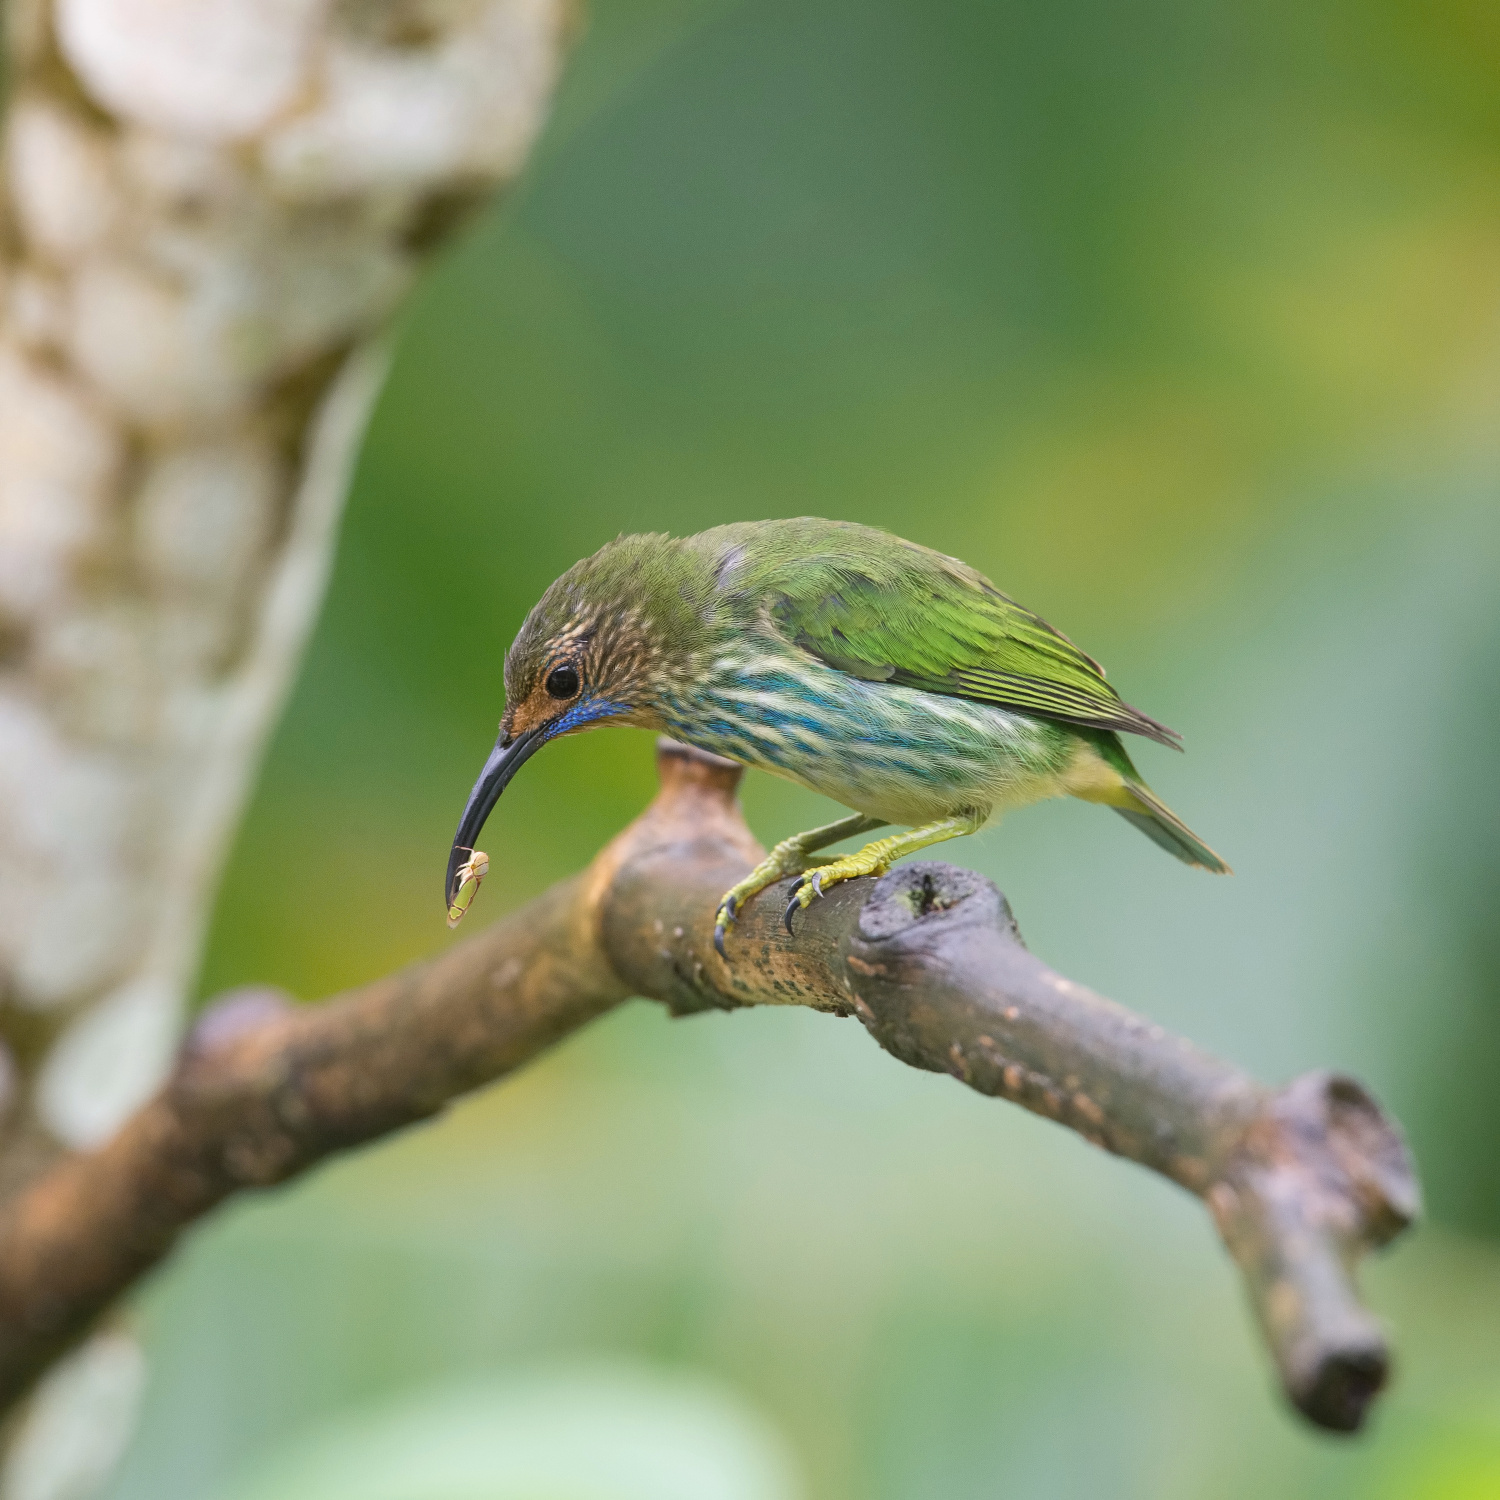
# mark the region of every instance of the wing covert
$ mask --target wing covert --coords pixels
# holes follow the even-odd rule
[[[1005,595],[967,565],[908,543],[898,543],[890,557],[831,555],[800,559],[795,570],[785,570],[769,590],[771,619],[790,641],[834,668],[860,678],[970,699],[1082,726],[1139,734],[1180,749],[1177,734],[1124,702],[1106,680],[1099,664],[1046,622]]]

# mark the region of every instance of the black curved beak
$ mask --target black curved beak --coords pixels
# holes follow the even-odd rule
[[[458,827],[448,862],[445,886],[445,905],[451,906],[458,893],[458,871],[471,853],[489,815],[509,782],[522,765],[546,740],[547,725],[541,725],[509,740],[497,743],[470,794]]]

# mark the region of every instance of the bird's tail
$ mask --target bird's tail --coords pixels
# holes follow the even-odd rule
[[[1228,864],[1201,840],[1167,807],[1146,787],[1138,783],[1126,787],[1136,805],[1117,805],[1114,810],[1165,850],[1184,862],[1220,874],[1232,873]]]
[[[1103,800],[1156,844],[1184,862],[1218,874],[1232,874],[1230,866],[1169,809],[1142,780],[1116,737],[1111,734],[1101,737],[1100,754],[1120,775],[1120,786]]]

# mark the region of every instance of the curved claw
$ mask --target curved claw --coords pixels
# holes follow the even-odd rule
[[[736,898],[731,894],[724,899],[717,913],[713,939],[714,946],[720,957],[727,961],[725,938],[727,927],[736,921],[738,905]]]
[[[814,897],[821,897],[824,893],[821,885],[823,870],[817,870],[798,876],[791,889],[791,898],[783,916],[783,921],[788,934],[794,936],[793,921],[793,913],[797,907],[810,904],[811,896],[804,901],[801,897],[805,887],[810,887]]]
[[[790,890],[790,900],[783,915],[783,923],[789,935],[794,935],[793,924],[793,914],[799,903],[799,894],[809,877],[805,873],[797,876]]]

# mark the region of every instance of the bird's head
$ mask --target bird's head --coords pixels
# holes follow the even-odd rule
[[[607,722],[659,727],[659,698],[666,684],[683,670],[698,618],[699,568],[677,540],[657,535],[621,537],[556,580],[529,614],[506,656],[504,671],[506,703],[496,744],[467,801],[450,854],[444,893],[452,913],[466,856],[472,852],[489,814],[520,766],[548,741]]]

